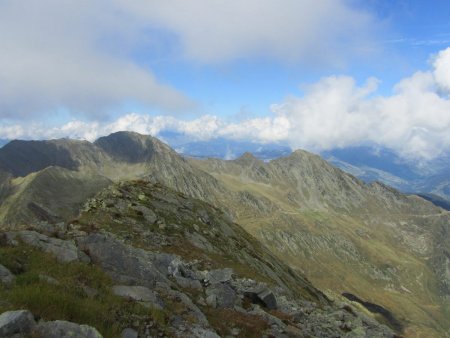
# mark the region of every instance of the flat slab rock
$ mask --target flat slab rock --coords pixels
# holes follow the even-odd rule
[[[83,252],[78,249],[73,241],[60,239],[44,235],[34,231],[23,230],[25,231],[11,232],[7,233],[7,238],[12,243],[17,237],[27,244],[38,248],[46,252],[54,254],[59,261],[64,263],[75,261],[90,262],[89,257]]]
[[[153,289],[158,282],[169,286],[171,283],[167,278],[168,266],[175,256],[167,254],[159,254],[150,252],[127,245],[111,237],[99,234],[93,234],[78,240],[79,247],[87,252],[94,263],[98,264],[117,281],[124,284],[136,284],[145,286]]]

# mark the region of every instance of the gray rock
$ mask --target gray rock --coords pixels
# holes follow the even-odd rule
[[[125,328],[122,332],[122,338],[138,338],[138,332],[135,330],[131,328]]]
[[[81,325],[74,323],[66,321],[56,320],[58,321],[43,322],[38,324],[33,332],[33,337],[42,338],[102,338],[102,335],[94,328],[87,325]]]
[[[266,287],[262,286],[261,286],[245,291],[245,296],[249,297],[253,303],[258,304],[260,304],[270,310],[277,309],[277,303],[276,298],[272,291]]]
[[[9,286],[14,282],[15,278],[15,277],[7,268],[0,264],[0,282],[7,286]]]
[[[5,312],[0,315],[0,337],[10,337],[15,334],[25,334],[30,332],[36,324],[33,316],[30,311],[24,310],[19,310],[17,311],[11,311]]]
[[[60,262],[69,262],[76,261],[89,262],[89,257],[77,248],[74,242],[69,240],[63,240],[47,236],[34,231],[23,230],[25,231],[13,232],[8,235],[15,239],[17,236],[24,242],[29,245],[36,247],[46,252],[53,253]]]
[[[205,277],[211,284],[228,282],[232,279],[233,271],[234,270],[230,268],[227,268],[223,269],[218,269],[207,272]]]
[[[144,286],[135,286],[117,285],[113,287],[113,293],[119,296],[146,303],[152,307],[160,309],[164,308],[164,303],[161,299],[157,294],[157,293]]]
[[[168,285],[172,284],[166,277],[168,265],[175,257],[173,255],[153,253],[127,245],[114,238],[105,235],[97,234],[92,234],[84,238],[78,240],[79,247],[88,252],[93,262],[99,265],[116,280],[125,284],[136,284],[152,288],[158,283]]]
[[[197,320],[198,324],[202,325],[203,326],[209,326],[208,320],[201,310],[197,307],[187,295],[181,292],[173,290],[168,290],[168,296],[172,298],[174,300],[181,302],[187,309]]]
[[[216,299],[216,306],[220,308],[233,308],[238,298],[236,293],[229,285],[222,283],[212,285],[206,289],[206,295],[209,297],[214,295]],[[207,301],[208,303],[208,297]]]
[[[142,205],[138,205],[131,208],[141,213],[144,218],[148,223],[153,224],[157,221],[157,217],[155,213],[150,209]]]
[[[211,329],[206,329],[202,327],[196,326],[194,326],[190,328],[190,335],[191,337],[204,338],[220,338],[220,336],[215,332]]]
[[[47,283],[55,285],[59,285],[60,283],[54,278],[53,277],[41,274],[39,274],[39,278],[41,281],[45,281]]]
[[[218,307],[217,306],[217,296],[214,294],[210,294],[206,299],[206,304],[214,308]]]
[[[184,288],[196,289],[198,290],[202,289],[202,285],[200,282],[200,281],[182,277],[175,277],[175,279],[178,285]]]

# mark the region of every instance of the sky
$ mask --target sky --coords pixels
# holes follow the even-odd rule
[[[30,0],[26,1],[0,0],[0,139],[35,139],[69,137],[91,140],[118,130],[131,130],[156,136],[164,131],[178,131],[196,140],[207,140],[220,137],[266,143],[278,142],[297,148],[319,151],[365,144],[373,144],[391,149],[406,159],[431,159],[450,151],[450,2],[442,0],[170,0]]]

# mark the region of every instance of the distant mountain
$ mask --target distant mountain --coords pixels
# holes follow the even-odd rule
[[[434,195],[450,203],[450,155],[440,157],[426,162],[408,161],[402,159],[392,151],[384,148],[375,148],[367,146],[365,147],[354,147],[323,152],[320,154],[328,161],[339,168],[367,182],[379,181],[392,186],[406,193],[415,193],[427,195]],[[447,208],[447,203],[439,203],[440,206]],[[435,198],[429,200],[437,201]]]
[[[405,193],[432,194],[450,202],[450,155],[427,162],[406,161],[400,157],[392,150],[376,146],[358,146],[320,152],[321,156],[338,168],[359,178],[368,183],[378,181],[396,188]],[[219,138],[206,141],[195,141],[183,134],[175,132],[163,132],[160,136],[179,153],[187,157],[202,158],[214,158],[232,160],[240,157],[246,152],[250,152],[258,159],[266,161],[289,155],[292,149],[286,144],[275,144],[271,143],[265,144]],[[440,203],[439,206],[446,207],[446,203]]]
[[[177,152],[186,156],[198,158],[217,158],[231,160],[239,157],[246,152],[250,152],[255,156],[263,160],[269,160],[288,155],[291,151],[290,147],[284,144],[269,143],[265,144],[246,141],[239,141],[223,138],[217,138],[206,141],[193,141],[179,133],[167,132],[161,134],[162,139],[177,151]]]

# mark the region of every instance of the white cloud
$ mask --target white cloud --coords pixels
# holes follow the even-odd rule
[[[359,87],[351,77],[328,77],[307,88],[305,95],[300,98],[290,98],[283,103],[273,106],[273,111],[277,116],[286,118],[291,124],[288,139],[292,147],[320,150],[371,142],[393,149],[404,157],[430,159],[450,150],[450,98],[441,92],[450,82],[450,74],[447,67],[450,63],[450,47],[437,55],[433,65],[433,70],[426,72],[418,72],[397,83],[392,96],[374,96],[376,88],[376,80],[369,79],[365,86]]]
[[[437,85],[443,90],[450,94],[450,48],[448,48],[438,53],[433,63],[434,69],[434,75]]]
[[[338,63],[359,50],[368,48],[368,32],[375,22],[367,13],[350,7],[345,0],[207,0],[166,0],[81,0],[77,1],[39,0],[20,1],[2,0],[0,6],[0,119],[22,119],[55,116],[62,108],[71,115],[98,118],[107,115],[110,109],[119,110],[122,103],[136,101],[165,112],[192,108],[192,102],[174,88],[157,80],[150,69],[141,67],[132,57],[150,58],[153,52],[162,58],[177,59],[183,57],[202,63],[221,62],[255,56],[277,58],[281,60]]]
[[[157,0],[114,0],[125,10],[140,18],[143,23],[149,24],[153,27],[164,28],[174,34],[181,44],[181,49],[187,57],[203,62],[218,62],[255,55],[278,58],[282,60],[304,60],[336,63],[342,61],[343,54],[348,56],[357,53],[363,53],[372,48],[368,42],[371,28],[377,24],[368,13],[350,7],[346,0],[237,0],[192,0],[188,1],[180,0],[161,1]]]
[[[130,60],[127,55],[131,50],[130,42],[138,30],[131,21],[124,22],[124,16],[119,13],[117,8],[102,0],[86,1],[31,0],[26,2],[9,0],[0,1],[0,118],[20,118],[32,116],[48,115],[61,109],[66,109],[72,113],[99,116],[106,113],[109,108],[117,109],[125,100],[135,100],[163,110],[176,110],[188,107],[192,104],[185,96],[170,86],[159,83],[150,70],[141,68]]]

